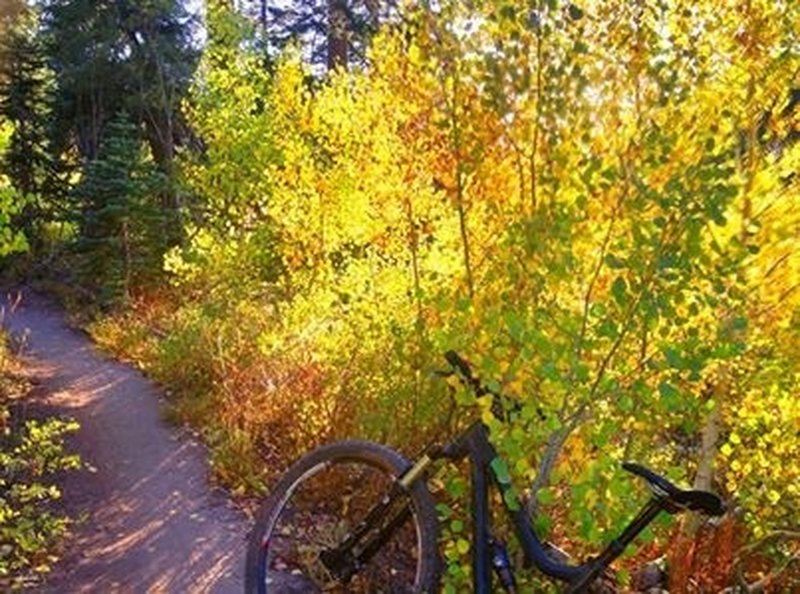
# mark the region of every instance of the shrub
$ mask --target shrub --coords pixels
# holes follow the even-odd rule
[[[25,420],[15,418],[9,401],[12,396],[19,395],[20,390],[27,391],[27,386],[18,380],[14,381],[11,370],[12,360],[3,343],[0,356],[0,453],[0,588],[16,589],[35,580],[36,575],[49,571],[52,562],[57,558],[54,554],[71,521],[53,505],[63,495],[55,480],[61,472],[78,468],[81,464],[78,456],[67,453],[64,444],[65,435],[78,429],[77,423],[53,418],[42,420]]]

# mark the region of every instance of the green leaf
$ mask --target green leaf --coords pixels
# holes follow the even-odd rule
[[[604,260],[606,264],[610,268],[614,269],[618,269],[625,268],[626,263],[615,255],[611,253],[606,255]]]
[[[658,387],[662,402],[668,411],[673,411],[677,409],[680,403],[680,398],[681,394],[679,390],[671,384],[665,381],[660,383]]]
[[[520,500],[518,494],[512,486],[503,493],[503,498],[506,505],[509,510],[514,511],[518,511],[520,508]]]
[[[541,504],[546,505],[550,505],[554,503],[556,498],[554,492],[552,488],[544,488],[539,490],[537,494],[537,499]]]
[[[590,370],[589,366],[583,363],[579,363],[575,368],[576,379],[581,382],[585,382],[589,379],[590,375]]]
[[[499,483],[506,485],[511,483],[511,479],[509,471],[505,461],[498,457],[494,457],[490,463],[490,467]]]
[[[514,4],[504,4],[500,9],[499,13],[500,17],[505,19],[512,20],[516,17],[516,10]]]
[[[667,346],[662,349],[666,361],[669,366],[676,369],[682,369],[686,367],[685,361],[681,355],[678,350],[671,346]]]
[[[597,332],[599,336],[610,338],[616,338],[618,334],[618,328],[616,324],[610,319],[605,319],[602,323],[598,328]]]
[[[542,536],[547,536],[551,532],[553,523],[552,519],[542,514],[538,514],[533,521],[534,527],[537,533]]]
[[[524,330],[524,324],[520,318],[520,316],[514,312],[510,311],[505,314],[505,321],[511,338],[517,342],[522,342]]]
[[[470,543],[465,539],[461,538],[456,541],[456,548],[458,552],[462,555],[466,554],[470,549]]]
[[[561,377],[555,365],[552,361],[548,361],[542,365],[541,369],[542,375],[548,379],[555,381],[560,381]]]
[[[593,316],[600,317],[604,316],[608,310],[604,304],[598,302],[591,305],[589,311]]]
[[[451,507],[444,503],[436,503],[436,510],[440,519],[445,519],[450,517],[453,515],[453,511]]]
[[[614,299],[621,307],[626,304],[628,299],[627,292],[627,283],[623,277],[617,277],[612,285],[611,292]]]

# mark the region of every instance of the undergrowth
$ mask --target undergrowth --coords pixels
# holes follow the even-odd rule
[[[168,401],[166,414],[172,421],[188,424],[202,434],[211,449],[211,463],[216,479],[239,495],[265,492],[274,479],[289,463],[318,444],[339,438],[359,436],[387,442],[408,451],[423,445],[425,438],[448,423],[451,402],[446,398],[417,398],[408,384],[408,373],[392,364],[391,344],[383,355],[354,348],[346,352],[349,361],[320,361],[316,353],[304,348],[286,349],[277,357],[265,353],[264,337],[275,331],[275,320],[265,309],[248,302],[207,303],[163,293],[135,299],[130,309],[99,317],[86,327],[102,349],[118,358],[133,363],[164,387]],[[428,382],[420,388],[430,391],[443,390],[444,386]],[[394,398],[394,416],[388,423],[385,415],[391,403]],[[421,432],[415,420],[427,419]],[[370,373],[355,374],[353,370],[374,370]]]
[[[0,332],[0,590],[13,591],[37,586],[43,574],[50,571],[61,541],[69,529],[70,521],[55,505],[62,495],[57,479],[59,473],[80,467],[79,456],[67,453],[64,442],[65,436],[79,428],[76,422],[54,418],[28,419],[21,415],[15,403],[26,396],[30,387],[27,381],[16,374],[16,362],[6,343],[6,335]]]

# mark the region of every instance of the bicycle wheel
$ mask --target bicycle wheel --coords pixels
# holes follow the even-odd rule
[[[246,569],[246,593],[251,594],[280,594],[325,592],[340,593],[436,593],[439,576],[438,527],[433,500],[424,482],[420,480],[406,492],[395,485],[395,479],[409,467],[408,461],[392,449],[370,442],[344,441],[319,448],[302,458],[288,469],[260,510],[249,538]]]

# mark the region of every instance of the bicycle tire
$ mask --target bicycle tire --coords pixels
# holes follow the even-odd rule
[[[389,487],[411,465],[404,457],[392,449],[372,442],[347,440],[320,447],[295,462],[281,478],[257,514],[256,521],[249,538],[246,563],[245,590],[247,594],[284,594],[315,591],[308,582],[316,570],[310,565],[321,565],[320,558],[297,545],[305,561],[298,561],[287,550],[293,537],[292,528],[286,529],[280,521],[285,512],[289,520],[299,517],[300,524],[310,533],[319,530],[317,524],[336,524],[342,518],[329,519],[330,511],[316,516],[312,512],[307,516],[296,507],[301,503],[292,503],[295,493],[302,503],[303,496],[297,493],[303,484],[331,469],[344,471],[348,465],[375,478],[376,471]],[[404,520],[396,539],[404,539],[402,543],[386,542],[386,554],[395,565],[401,562],[398,555],[389,553],[388,548],[401,546],[416,537],[410,552],[401,547],[400,552],[416,555],[413,581],[410,585],[408,562],[398,570],[378,565],[370,570],[381,573],[376,579],[371,573],[369,579],[402,580],[403,584],[389,583],[384,590],[372,582],[358,587],[351,583],[342,584],[341,589],[320,586],[314,581],[314,586],[325,592],[412,592],[416,594],[436,594],[438,586],[440,567],[438,548],[438,523],[433,499],[424,481],[418,481],[401,497],[410,503],[411,520]],[[327,497],[321,489],[318,494],[311,483],[308,498],[327,508],[338,506],[338,512],[360,514],[356,497],[340,486],[339,497]],[[371,499],[369,505],[376,505],[382,498],[381,494],[363,492],[360,499]],[[363,491],[367,483],[357,483],[356,490]],[[410,533],[408,523],[413,524],[414,532]],[[364,572],[360,572],[356,579],[362,579]],[[362,480],[363,476],[354,476],[354,480]],[[382,547],[376,557],[385,551]]]

